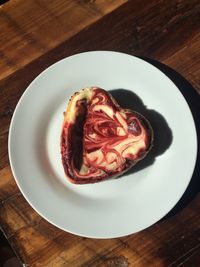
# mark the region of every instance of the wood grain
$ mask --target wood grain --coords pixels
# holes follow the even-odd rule
[[[56,61],[72,54],[84,51],[101,49],[121,51],[138,56],[158,60],[174,69],[188,80],[190,84],[182,83],[178,74],[174,76],[175,82],[176,78],[180,88],[184,85],[184,90],[188,92],[188,96],[193,95],[193,91],[200,92],[200,1],[171,1],[149,0],[122,1],[68,1],[68,5],[63,1],[53,1],[47,6],[46,1],[23,1],[19,0],[6,3],[3,8],[3,14],[9,15],[13,21],[17,20],[20,30],[8,19],[6,31],[8,36],[4,37],[1,47],[1,52],[4,56],[0,66],[0,157],[0,225],[12,246],[23,263],[29,266],[78,266],[87,267],[91,266],[120,267],[132,266],[141,267],[147,266],[158,267],[199,266],[200,258],[200,218],[199,214],[200,204],[199,167],[195,172],[188,190],[173,213],[158,223],[139,233],[118,239],[98,240],[78,237],[62,231],[51,225],[37,214],[24,199],[14,181],[8,161],[7,142],[9,126],[13,111],[20,97],[30,82],[43,70]],[[194,109],[198,132],[200,127],[198,119],[200,115],[198,109],[199,99],[196,93],[196,100],[190,103]],[[31,10],[32,15],[28,18],[24,17],[24,13]],[[88,11],[93,12],[92,18],[85,19]],[[0,17],[3,22],[4,28],[6,19],[4,15]],[[17,51],[10,51],[13,44],[17,47]],[[73,23],[75,26],[68,32],[69,28]],[[34,26],[33,20],[40,24]],[[68,14],[67,20],[63,14]],[[80,12],[84,12],[78,19]],[[61,28],[56,32],[59,24]],[[10,43],[7,48],[5,42]],[[65,26],[68,30],[64,33]],[[22,51],[24,47],[27,52]],[[44,32],[46,35],[43,41]]]
[[[7,76],[56,46],[62,42],[96,21],[122,4],[126,2],[126,0],[119,0],[115,1],[111,0],[83,1],[75,0],[61,0],[57,1],[39,0],[31,1],[33,0],[18,0],[16,1],[10,1],[4,5],[0,10],[0,38],[1,42],[0,49],[0,78]]]

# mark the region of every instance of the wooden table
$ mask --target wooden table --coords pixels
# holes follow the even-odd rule
[[[179,0],[175,1],[159,0],[57,0],[52,1],[44,0],[11,0],[0,6],[0,201],[0,226],[22,263],[29,267],[36,266],[86,266],[125,267],[129,266],[142,267],[146,266],[159,267],[196,267],[200,266],[200,180],[200,160],[198,155],[196,168],[190,184],[185,194],[173,210],[162,220],[144,231],[123,238],[103,240],[84,238],[73,235],[60,230],[50,224],[38,215],[28,204],[17,187],[11,172],[8,158],[7,141],[10,121],[15,107],[20,97],[28,85],[40,72],[53,63],[62,58],[79,52],[91,50],[111,50],[120,51],[145,58],[163,71],[175,82],[186,98],[192,110],[196,122],[198,137],[200,132],[200,107],[199,103],[200,83],[200,4],[199,0]],[[185,142],[190,142],[190,136]]]

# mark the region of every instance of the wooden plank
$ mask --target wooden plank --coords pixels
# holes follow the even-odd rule
[[[186,42],[184,42],[184,44],[181,49],[180,49],[172,55],[166,58],[164,62],[168,65],[171,66],[175,66],[176,69],[178,73],[182,74],[183,76],[187,77],[187,79],[195,88],[198,92],[200,95],[200,67],[199,69],[200,63],[200,57],[199,53],[200,49],[200,33],[198,33],[192,38]]]
[[[60,257],[65,262],[61,255],[62,251],[67,251],[70,247],[74,247],[78,242],[78,237],[69,234],[62,231],[51,225],[47,222],[45,220],[41,220],[41,221],[38,225],[25,227],[19,230],[16,234],[9,238],[11,245],[16,248],[21,258],[22,262],[28,263],[32,266],[49,266],[53,260],[59,261]],[[58,264],[54,266],[59,266]]]
[[[41,219],[41,217],[32,209],[28,203],[21,194],[20,192],[19,192],[14,195],[1,203],[0,208],[1,209],[0,214],[0,222],[2,226],[2,228],[4,232],[8,238],[13,235],[18,231],[23,228],[31,225],[32,226],[38,224]]]
[[[92,239],[78,237],[62,231],[51,225],[42,218],[38,224],[29,226],[23,227],[19,230],[12,236],[8,239],[15,248],[16,246],[19,254],[20,254],[22,262],[28,262],[32,266],[52,266],[52,260],[55,260],[55,262],[60,262],[60,259],[70,266],[83,266],[83,264],[87,264],[92,259],[102,258],[101,254],[107,253],[112,250],[112,249],[121,245],[120,241],[116,239],[102,240],[90,240]],[[47,250],[49,255],[47,258]]]
[[[65,40],[66,40],[84,28],[88,26],[126,2],[126,0],[99,0],[95,1],[63,0],[52,1],[44,0],[25,0],[27,1],[19,0],[15,1],[10,1],[2,6],[0,10],[0,38],[1,42],[0,47],[0,78],[5,77],[24,66],[44,53],[55,47]]]
[[[8,166],[1,170],[0,171],[0,201],[2,202],[11,197],[14,195],[18,194],[20,192],[16,184],[13,176],[11,170],[10,166]]]

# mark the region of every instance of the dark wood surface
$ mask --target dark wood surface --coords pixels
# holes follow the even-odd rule
[[[29,205],[21,194],[12,175],[9,163],[7,145],[9,126],[14,109],[20,97],[28,85],[40,72],[53,63],[62,58],[79,52],[94,50],[111,50],[120,51],[144,58],[156,66],[172,79],[184,95],[192,111],[196,124],[198,137],[200,132],[200,106],[199,102],[200,84],[200,2],[194,0],[182,1],[140,0],[129,1],[121,0],[71,1],[57,0],[53,1],[41,0],[33,1],[11,0],[0,6],[0,201],[0,226],[17,255],[25,266],[86,266],[116,266],[122,267],[131,266],[142,267],[146,266],[169,267],[200,267],[200,160],[198,155],[196,168],[190,184],[185,194],[176,206],[164,219],[147,229],[136,234],[117,239],[99,240],[79,237],[62,231],[51,225],[37,214]]]

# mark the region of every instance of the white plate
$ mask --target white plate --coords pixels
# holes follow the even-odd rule
[[[9,138],[9,154],[10,162],[14,176],[19,187],[24,196],[30,204],[42,217],[63,230],[82,236],[98,238],[109,238],[118,237],[134,233],[152,225],[168,213],[181,197],[188,185],[194,169],[197,152],[197,140],[194,122],[189,108],[184,98],[175,85],[161,72],[150,64],[138,58],[121,53],[104,51],[95,51],[75,55],[61,60],[44,71],[31,83],[21,98],[15,110],[10,127]],[[119,88],[131,89],[141,99],[148,110],[154,110],[163,116],[172,132],[173,137],[170,145],[163,153],[157,156],[152,164],[131,174],[122,176],[123,178],[90,185],[74,185],[69,183],[65,177],[61,162],[60,151],[60,136],[63,114],[69,98],[76,90],[93,85],[99,86],[108,90]],[[159,120],[156,127],[155,131],[159,132]]]

